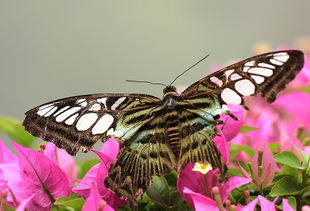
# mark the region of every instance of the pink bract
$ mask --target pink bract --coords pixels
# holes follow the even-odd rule
[[[127,203],[125,200],[118,198],[114,192],[109,189],[105,187],[104,182],[105,179],[108,175],[108,171],[112,163],[116,158],[119,151],[119,143],[115,139],[111,138],[104,143],[100,152],[93,150],[99,156],[100,160],[100,164],[93,166],[81,181],[77,187],[73,189],[73,193],[74,192],[86,198],[89,197],[90,192],[94,185],[103,199],[108,202],[111,207],[116,208],[123,205]]]
[[[225,183],[224,181],[224,187],[219,181],[219,176],[218,169],[212,170],[205,175],[193,170],[194,163],[188,163],[181,172],[178,178],[177,185],[178,190],[183,194],[186,202],[193,208],[199,206],[214,207],[216,203],[212,195],[211,191],[213,187],[218,186],[222,200],[222,201],[226,201],[229,195],[232,190],[247,183],[251,182],[251,179],[240,177],[233,177],[229,178]]]

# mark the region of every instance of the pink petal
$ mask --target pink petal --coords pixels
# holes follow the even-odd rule
[[[20,171],[21,179],[19,192],[21,192],[20,196],[21,196],[24,200],[36,192],[36,197],[30,202],[29,209],[37,210],[42,208],[43,210],[52,207],[52,201],[46,193],[47,190],[52,196],[56,200],[61,197],[69,196],[71,192],[70,184],[65,173],[56,165],[49,159],[39,152],[22,146],[16,143],[12,143],[18,153],[18,159]]]
[[[271,202],[264,198],[263,196],[259,195],[258,198],[260,202],[261,208],[262,211],[276,211],[275,204],[274,202]]]
[[[96,183],[97,181],[97,174],[100,164],[96,164],[88,171],[80,182],[78,186],[74,188],[73,189],[72,191],[77,194],[85,198],[86,198],[89,196],[91,189],[93,185],[93,183]]]
[[[263,139],[262,142],[260,145],[256,150],[256,152],[252,160],[253,174],[254,172],[255,177],[258,181],[259,183],[264,185],[264,187],[268,186],[271,183],[275,173],[275,171],[281,171],[277,165],[276,164],[273,158],[272,153],[269,148],[267,144]],[[263,172],[261,176],[262,177],[259,177],[258,172],[258,156],[259,152],[263,152],[262,164],[263,166]],[[264,177],[267,175],[269,177]]]
[[[194,192],[190,189],[185,187],[183,191],[184,196],[186,196],[185,200],[191,207],[198,211],[201,210],[215,210],[213,211],[219,210],[217,206],[217,203],[212,199],[201,194]]]
[[[119,152],[119,144],[117,140],[113,138],[109,138],[108,140],[104,142],[100,151],[101,153],[106,154],[104,155],[110,158],[110,159],[114,161],[116,158]]]
[[[23,201],[22,202],[17,208],[15,211],[23,211],[27,208],[29,203],[33,198],[33,196],[34,198],[36,194],[32,194],[31,196]]]
[[[227,141],[229,141],[235,137],[240,131],[241,128],[243,124],[243,107],[240,105],[229,104],[228,107],[230,111],[234,116],[238,118],[238,120],[236,120],[225,114],[223,114],[222,113],[221,118],[224,123],[224,125],[220,125],[219,124],[218,129],[221,129]]]
[[[86,200],[82,209],[82,211],[91,211],[98,210],[109,211],[113,211],[114,209],[107,204],[106,203],[104,200],[102,200],[98,190],[97,189],[95,185],[93,185],[91,189],[91,191],[89,196]]]
[[[63,170],[66,174],[70,180],[69,181],[73,183],[74,183],[77,178],[77,168],[75,160],[72,157],[72,156],[68,154],[65,150],[57,148],[54,143],[49,142],[46,146],[44,151],[44,155],[45,155]]]
[[[12,162],[12,161],[16,160],[16,156],[7,148],[1,139],[0,140],[0,163]]]
[[[289,204],[287,199],[284,198],[282,199],[283,211],[294,211],[294,209],[289,205],[291,204]]]
[[[300,92],[295,91],[284,95],[281,95],[274,103],[274,105],[276,105],[287,111],[291,114],[291,118],[293,119],[297,119],[298,120],[300,125],[304,125],[310,128],[310,110],[308,109],[310,106],[310,96],[308,93]],[[302,102],[301,104],[301,100],[302,98]]]
[[[190,163],[186,165],[180,173],[178,177],[177,184],[178,191],[182,193],[185,187],[190,189],[198,193],[202,193],[204,188],[202,184],[204,184],[203,180],[202,175],[201,173],[196,171],[192,171],[193,167],[194,167],[194,163]],[[186,201],[186,197],[185,195],[185,199]],[[210,192],[211,194],[211,189]]]
[[[227,200],[229,195],[232,190],[245,184],[251,183],[252,179],[242,177],[234,176],[229,178],[228,179],[225,183],[223,189],[223,191],[221,195],[223,201],[225,201]]]
[[[242,208],[241,207],[241,211],[255,211],[255,208],[257,204],[258,200],[258,198],[257,198],[251,202]]]
[[[229,165],[229,160],[230,156],[229,151],[229,147],[226,139],[221,130],[219,130],[220,136],[216,136],[213,140],[215,143],[218,149],[224,160],[226,165]]]

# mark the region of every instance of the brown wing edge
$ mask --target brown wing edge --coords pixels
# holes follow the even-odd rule
[[[304,55],[302,51],[296,50],[292,50],[288,51],[281,51],[283,52],[287,52],[290,56],[288,60],[284,65],[280,67],[282,69],[272,76],[264,83],[260,86],[258,92],[270,103],[274,102],[276,98],[278,93],[284,89],[288,83],[292,81],[301,70],[303,68],[304,64]],[[273,82],[276,81],[276,83]]]

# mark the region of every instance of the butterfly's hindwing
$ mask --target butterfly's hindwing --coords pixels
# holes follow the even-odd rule
[[[174,168],[176,161],[171,149],[166,139],[166,132],[163,126],[163,119],[159,116],[151,115],[152,117],[150,121],[146,123],[137,131],[134,134],[128,141],[130,145],[125,147],[119,154],[116,161],[111,168],[109,175],[105,181],[105,184],[119,195],[133,200],[133,196],[137,196],[144,192],[151,181],[151,177],[156,175],[158,176],[162,176],[170,172]]]
[[[116,134],[124,133],[131,128],[113,128],[116,126],[120,119],[125,118],[124,113],[133,110],[141,110],[156,106],[160,101],[159,99],[148,95],[128,94],[100,94],[96,95],[87,95],[67,98],[51,102],[37,107],[27,112],[26,117],[23,124],[30,133],[45,140],[54,142],[58,147],[66,149],[70,154],[74,155],[82,146],[86,152],[99,140],[103,140],[107,135],[108,132],[112,132]]]
[[[224,162],[213,140],[218,133],[216,127],[216,117],[221,109],[221,105],[217,97],[208,94],[206,95],[200,95],[200,97],[190,98],[192,99],[184,99],[181,103],[182,108],[179,116],[180,128],[180,152],[178,160],[178,168],[182,168],[186,164],[190,162],[207,162],[211,164],[213,168],[219,168],[221,173],[225,175],[227,170]]]
[[[185,97],[191,97],[203,92],[210,92],[217,93],[223,104],[243,104],[243,97],[248,96],[255,95],[259,93],[270,103],[274,101],[277,95],[290,81],[294,79],[303,66],[304,61],[304,57],[302,52],[295,50],[290,50],[288,51],[281,51],[263,54],[250,58],[229,66],[212,74],[211,74],[195,83],[186,89],[182,94]]]

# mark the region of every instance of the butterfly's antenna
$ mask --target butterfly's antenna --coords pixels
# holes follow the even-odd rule
[[[165,87],[166,87],[168,86],[162,83],[159,83],[147,81],[133,80],[125,80],[128,82],[144,83],[146,83],[156,85],[161,85]]]
[[[170,86],[180,77],[194,67],[204,60],[210,55],[208,54],[194,64],[188,68],[174,79],[170,84]]]

